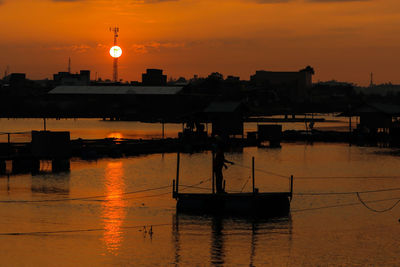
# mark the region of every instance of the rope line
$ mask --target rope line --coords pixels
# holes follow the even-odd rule
[[[197,187],[197,186],[206,182],[211,181],[211,178],[206,178],[208,179],[205,179],[201,181],[198,183],[191,185],[178,185],[184,187],[182,190],[182,191],[188,189],[186,188],[191,188],[206,189],[206,188]],[[210,190],[208,187],[207,190]]]
[[[247,179],[240,192],[244,192],[243,191],[251,177],[250,175],[248,179]]]
[[[200,187],[192,185],[179,185],[185,188],[181,190],[183,190],[189,188],[199,189],[204,190],[211,190],[211,188]]]
[[[255,172],[256,171],[272,175],[277,176],[277,177],[282,178],[289,179],[290,175],[283,175],[276,173],[268,171],[261,169],[259,169],[255,168]]]
[[[101,195],[84,197],[70,198],[58,199],[36,200],[1,200],[0,203],[33,203],[54,202],[70,201],[89,200],[103,198],[118,196],[130,195],[140,193],[159,190],[165,189],[171,187],[171,185],[165,185],[167,186],[163,186],[154,188],[144,189],[140,190],[108,195]],[[208,179],[203,180],[198,183],[191,185],[180,185],[185,188],[181,189],[184,190],[190,187],[194,187],[198,185],[202,184],[212,179],[210,178],[206,178]],[[154,197],[163,195],[170,194],[170,192],[165,192],[167,193],[163,193],[152,195],[144,196],[140,196],[141,198]],[[124,198],[127,199],[133,199],[131,198]],[[132,197],[135,198],[137,197]]]
[[[400,190],[400,188],[388,188],[384,189],[372,190],[362,191],[358,191],[340,192],[323,192],[317,193],[294,193],[292,194],[302,196],[306,196],[311,195],[309,196],[318,195],[344,195],[357,194],[370,193],[374,193],[392,191],[396,191]]]
[[[87,229],[78,229],[66,230],[46,231],[24,232],[6,232],[0,233],[0,236],[14,236],[35,235],[58,234],[76,233],[83,232],[92,232],[107,231],[103,228],[89,228]],[[361,204],[360,202],[354,203],[347,203],[335,205],[324,206],[313,208],[303,209],[291,210],[291,212],[297,212],[310,211],[324,209],[358,205],[363,204],[364,206],[370,208],[364,203],[372,203],[383,202],[391,200],[398,200],[395,205],[394,205],[389,209],[385,209],[388,210],[393,209],[400,201],[400,197],[392,198],[384,199],[369,201],[362,201],[360,198]],[[165,224],[142,225],[128,226],[124,226],[120,229],[135,229],[149,227],[153,227],[168,226],[173,225],[170,223],[163,223]],[[376,211],[379,212],[384,212],[382,211]],[[370,209],[374,211],[374,209]]]
[[[171,187],[171,185],[166,185],[168,186],[165,186],[154,188],[140,190],[128,192],[120,193],[121,194],[103,195],[84,197],[72,198],[58,199],[38,200],[6,200],[0,201],[0,203],[32,203],[53,202],[71,201],[84,200],[88,200],[93,199],[110,197],[117,196],[128,195],[146,192],[159,190]]]
[[[310,179],[400,179],[400,176],[393,175],[389,175],[387,176],[295,176],[295,179],[305,179],[303,180]],[[272,175],[277,177],[289,179],[290,175],[285,175],[270,171],[265,170],[263,169],[255,168],[255,172],[256,171]],[[236,163],[232,166],[237,166],[242,167],[247,169],[251,169],[251,167],[242,164]]]
[[[27,232],[16,232],[4,233],[0,233],[0,236],[10,236],[29,235],[35,235],[56,234],[72,233],[83,232],[91,232],[102,231],[106,231],[106,229],[102,228],[91,228],[87,229],[78,229],[68,230],[48,231]],[[166,226],[173,225],[170,223],[166,223],[162,224],[144,225],[129,226],[125,226],[119,227],[122,229],[135,229],[140,228],[153,227]]]
[[[303,180],[310,179],[400,179],[400,176],[298,176],[300,177],[295,177],[295,179],[305,179]]]
[[[324,206],[312,208],[301,209],[291,210],[291,212],[297,212],[310,211],[324,209],[341,207],[352,206],[361,205],[362,203],[358,202],[352,203],[346,203],[334,205]],[[378,200],[366,201],[364,203],[375,203],[388,201],[393,200],[399,200],[400,202],[400,197],[397,197],[395,198],[382,199]]]
[[[31,132],[0,132],[0,135],[6,135],[21,134],[31,134]]]
[[[137,196],[122,198],[122,200],[138,199],[147,198],[156,197],[165,195],[169,195],[172,193],[168,191],[168,192],[156,194],[143,196]],[[105,201],[113,201],[111,200],[102,200]]]
[[[286,175],[284,175],[277,173],[269,171],[268,171],[261,169],[255,168],[255,172],[256,171],[272,175],[277,177],[289,179],[290,176]],[[232,166],[237,166],[242,167],[248,169],[252,169],[252,167],[247,166],[237,163],[236,163]]]
[[[148,198],[162,196],[171,194],[171,192],[165,192],[163,193],[162,193],[150,195],[135,197],[131,197],[123,198],[123,200],[135,199],[142,198]],[[179,185],[185,188],[181,189],[182,192],[188,188],[195,188],[205,190],[210,190],[209,188],[197,187],[196,186],[197,184],[193,185]],[[207,179],[197,183],[200,184],[201,184],[211,179]],[[113,201],[111,200],[101,200],[104,201]]]
[[[382,210],[378,210],[370,207],[362,200],[358,192],[357,191],[357,196],[359,201],[368,209],[374,212],[381,213],[386,212],[391,210],[395,207],[400,203],[400,200],[399,200],[396,202],[390,207]]]

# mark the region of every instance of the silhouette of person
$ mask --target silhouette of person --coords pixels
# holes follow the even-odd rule
[[[223,183],[223,175],[222,170],[224,166],[226,170],[227,169],[227,165],[224,163],[229,163],[233,165],[235,163],[225,159],[223,149],[220,147],[218,147],[215,155],[214,162],[214,170],[216,181],[216,189],[217,193],[224,193],[224,190],[222,185]]]

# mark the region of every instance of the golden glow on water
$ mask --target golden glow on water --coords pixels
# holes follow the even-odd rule
[[[119,139],[122,139],[123,137],[122,133],[117,132],[113,132],[109,134],[108,133],[107,138]]]
[[[58,266],[119,266],[123,265],[146,266],[381,266],[398,266],[400,251],[399,205],[391,211],[384,213],[374,213],[362,206],[355,195],[299,195],[299,193],[340,192],[354,192],[399,187],[400,156],[381,152],[393,152],[398,150],[382,148],[350,146],[338,143],[328,144],[316,142],[312,145],[303,143],[282,143],[282,149],[247,147],[242,152],[226,153],[226,158],[236,163],[223,172],[228,192],[241,190],[251,175],[252,156],[256,158],[256,186],[262,192],[288,190],[288,179],[274,176],[263,171],[286,175],[293,174],[295,178],[291,217],[264,221],[229,218],[223,219],[189,215],[176,215],[176,202],[171,196],[171,188],[123,196],[118,194],[169,185],[176,174],[176,153],[157,154],[117,159],[105,158],[89,162],[72,158],[70,174],[50,173],[33,177],[29,174],[0,178],[0,200],[7,201],[63,199],[105,195],[105,201],[66,201],[26,203],[0,203],[0,233],[23,233],[1,236],[2,266],[53,266],[56,261]],[[180,185],[193,185],[211,176],[211,152],[190,154],[181,153]],[[364,201],[382,200],[400,197],[399,191],[365,194],[361,196]],[[61,195],[56,191],[50,190],[34,193],[36,187],[63,188],[64,183],[68,185],[69,195]],[[384,209],[389,207],[398,200],[390,200],[367,204],[373,208]],[[392,179],[354,179],[350,177],[369,177],[373,176],[397,177]],[[143,232],[143,225],[153,226],[153,236]],[[208,192],[188,187],[184,192]],[[251,191],[251,182],[247,182],[243,192]],[[98,228],[102,231],[73,231]],[[301,177],[320,177],[323,179],[302,179]],[[199,185],[210,189],[210,182]],[[345,177],[345,179],[329,179],[325,177]],[[37,232],[53,232],[53,234],[37,234]],[[107,134],[115,130],[109,129]]]
[[[126,215],[125,206],[126,208],[126,202],[123,198],[122,193],[124,192],[125,186],[123,179],[124,174],[122,162],[108,162],[105,172],[106,201],[103,202],[102,217],[105,232],[103,238],[108,251],[116,255],[117,254],[123,240],[123,234],[121,229]]]

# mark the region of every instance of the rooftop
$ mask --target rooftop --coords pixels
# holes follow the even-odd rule
[[[49,92],[49,94],[83,94],[112,95],[128,94],[149,95],[172,95],[176,94],[184,88],[180,86],[59,86]]]
[[[203,112],[210,113],[231,113],[237,111],[241,106],[241,102],[213,102],[203,110],[205,111]]]

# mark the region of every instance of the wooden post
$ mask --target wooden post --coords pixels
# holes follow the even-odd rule
[[[175,198],[175,180],[173,180],[173,184],[172,197]]]
[[[293,193],[293,175],[291,175],[290,182],[290,199],[292,199]]]
[[[214,165],[215,153],[213,150],[212,155],[212,192],[214,195],[215,191],[215,174],[214,170],[215,166]]]
[[[253,195],[255,192],[255,159],[256,158],[252,157],[252,185]]]
[[[349,115],[349,144],[351,147],[352,132],[352,128],[351,115]]]
[[[307,114],[304,114],[304,119],[306,130],[306,132],[308,132],[308,128],[307,119],[306,118]]]
[[[7,133],[8,141],[8,156],[10,159],[11,151],[11,141],[10,134],[12,133]]]
[[[352,130],[352,126],[351,115],[349,117],[349,132],[351,135]]]
[[[164,139],[165,134],[165,130],[164,121],[162,121],[162,139]]]
[[[177,166],[176,181],[176,189],[175,191],[177,195],[179,191],[179,177],[180,161],[180,154],[178,151],[177,158]]]
[[[47,129],[46,122],[46,118],[43,118],[44,127],[44,131],[48,130]]]

